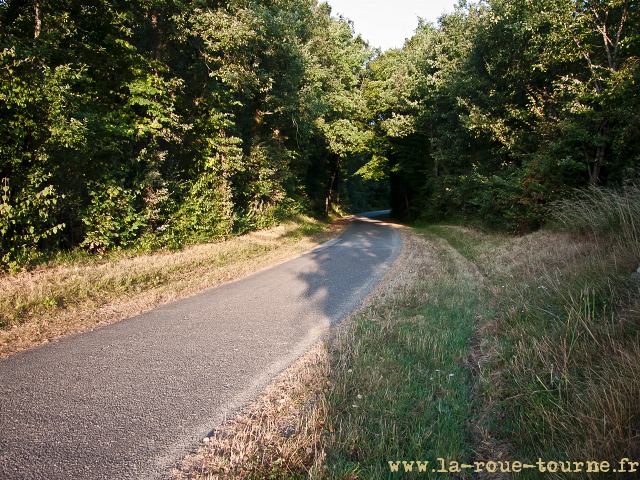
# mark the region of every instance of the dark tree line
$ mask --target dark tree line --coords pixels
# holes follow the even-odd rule
[[[475,4],[460,1],[454,14],[442,16],[437,27],[423,22],[402,50],[390,51],[370,62],[368,82],[372,108],[376,113],[377,158],[365,168],[385,172],[391,177],[394,211],[409,218],[450,219],[454,216],[479,219],[487,224],[521,233],[538,228],[547,218],[550,204],[575,189],[591,185],[619,186],[637,180],[640,166],[640,32],[638,3],[626,0],[600,1],[552,0],[492,0]]]

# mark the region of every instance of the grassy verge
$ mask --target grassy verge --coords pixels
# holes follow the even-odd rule
[[[439,457],[448,465],[470,463],[474,455],[473,430],[468,421],[478,409],[474,391],[474,380],[468,367],[470,343],[476,324],[485,314],[478,287],[480,280],[473,268],[453,249],[436,237],[423,232],[422,238],[414,238],[412,245],[415,249],[409,269],[417,272],[421,280],[416,284],[396,289],[380,302],[376,302],[351,319],[351,323],[337,337],[333,347],[331,375],[334,386],[327,396],[328,415],[335,428],[326,438],[327,457],[324,474],[330,478],[386,478],[391,474],[389,461],[429,461],[426,478],[436,478],[442,474],[430,471]]]
[[[518,238],[483,233],[462,227],[432,226],[420,230],[434,263],[406,295],[376,306],[352,324],[331,360],[331,369],[335,382],[334,393],[328,396],[329,414],[339,426],[338,432],[327,436],[326,478],[386,478],[407,475],[401,463],[398,473],[391,472],[387,460],[432,461],[442,457],[450,472],[427,471],[420,474],[426,478],[510,477],[514,472],[499,472],[516,461],[535,466],[518,473],[519,478],[590,478],[599,477],[638,478],[640,457],[640,283],[634,273],[640,261],[633,203],[628,192],[615,199],[592,192],[579,200],[559,205],[558,216],[564,221],[566,233],[545,231]],[[495,473],[479,467],[451,471],[451,461],[473,465],[494,461]],[[452,375],[451,382],[443,385],[442,371]]]
[[[202,460],[198,470],[182,470],[180,478],[328,478],[332,479],[443,478],[512,478],[535,479],[560,478],[638,478],[640,471],[640,275],[634,273],[640,262],[640,192],[630,190],[615,195],[592,192],[557,207],[564,232],[541,231],[520,238],[489,234],[457,226],[429,226],[404,233],[405,249],[372,301],[348,318],[321,348],[313,367],[319,375],[306,377],[293,374],[298,394],[288,396],[281,407],[290,414],[287,430],[275,420],[265,435],[266,418],[253,413],[259,406],[250,406],[246,412],[243,435],[263,441],[259,456],[239,458],[230,452],[244,450],[242,437],[223,429],[215,442],[215,461]],[[430,462],[422,472],[417,462]],[[231,450],[224,442],[236,442]]]
[[[88,256],[70,259],[60,258],[32,271],[0,277],[0,356],[101,324],[113,322],[150,309],[160,304],[179,299],[281,262],[328,240],[342,231],[344,223],[337,222],[328,229],[326,224],[306,217],[299,217],[277,227],[245,235],[221,242],[191,246],[180,251],[161,251],[150,254],[114,253],[108,256]]]
[[[432,227],[431,231],[446,239],[485,274],[497,314],[487,341],[496,352],[483,367],[485,377],[494,379],[479,390],[485,406],[499,421],[486,423],[489,434],[508,447],[510,458],[535,464],[536,468],[523,471],[519,478],[639,478],[639,465],[630,466],[628,462],[640,462],[640,341],[639,282],[634,272],[640,262],[637,225],[640,194],[630,190],[620,193],[586,192],[581,198],[559,205],[557,213],[567,233],[538,232],[521,238],[499,237],[457,227]]]

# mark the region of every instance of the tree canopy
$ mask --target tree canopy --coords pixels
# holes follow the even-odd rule
[[[349,20],[333,17],[329,5],[311,0],[255,0],[221,1],[139,0],[135,1],[11,0],[0,2],[0,262],[5,268],[24,264],[44,250],[80,248],[96,252],[143,243],[170,247],[260,228],[301,210],[323,215],[331,208],[360,211],[392,205],[396,215],[414,219],[472,218],[520,233],[543,225],[550,204],[574,188],[589,185],[618,185],[637,179],[640,160],[640,78],[640,34],[638,4],[630,1],[523,0],[471,3],[461,0],[452,14],[442,15],[437,25],[421,21],[403,48],[380,53],[355,34]]]
[[[386,165],[392,180],[394,210],[410,218],[477,218],[490,225],[523,233],[544,224],[550,204],[573,189],[590,185],[618,186],[637,179],[640,156],[640,108],[637,83],[640,72],[640,39],[638,3],[627,1],[524,0],[512,1],[493,0],[476,4],[460,1],[453,14],[441,16],[438,27],[422,22],[402,50],[389,51],[370,62],[368,85],[372,90],[370,106],[377,113],[377,141],[387,162],[374,160],[369,171]]]

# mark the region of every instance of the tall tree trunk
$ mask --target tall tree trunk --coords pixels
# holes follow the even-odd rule
[[[34,38],[36,38],[40,35],[41,29],[41,11],[40,4],[39,2],[35,2],[35,23]]]
[[[332,176],[331,183],[330,181],[329,194],[327,200],[326,209],[328,215],[328,213],[329,208],[332,204],[332,194],[335,187],[337,177],[339,172],[340,162],[340,158],[338,158],[334,172]]]
[[[593,166],[590,172],[591,180],[593,185],[596,186],[600,184],[600,175],[601,169],[604,164],[605,159],[606,145],[607,147],[606,141],[603,140],[596,148],[596,153],[595,153]],[[607,134],[608,130],[606,126],[606,122],[605,120],[598,130],[597,135],[598,138],[601,138]]]
[[[163,23],[163,13],[154,8],[151,17],[151,21],[154,32],[155,41],[154,50],[154,61],[160,62],[162,58],[162,52],[165,46],[164,40]]]
[[[597,146],[596,153],[594,162],[593,167],[591,171],[591,179],[594,186],[600,185],[600,173],[604,160],[605,156],[606,144]]]

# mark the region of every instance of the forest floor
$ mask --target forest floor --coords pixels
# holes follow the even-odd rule
[[[630,276],[629,250],[607,248],[598,238],[543,231],[520,237],[489,234],[456,226],[430,226],[423,228],[402,228],[404,248],[394,265],[365,303],[319,344],[278,377],[262,396],[199,445],[172,473],[172,480],[240,478],[260,479],[320,478],[343,479],[402,478],[414,475],[424,478],[591,478],[595,472],[617,472],[617,478],[637,478],[640,467],[622,460],[640,461],[640,362],[638,282]]]
[[[267,268],[290,259],[341,234],[347,223],[347,219],[339,219],[328,225],[308,217],[300,216],[278,226],[213,243],[193,245],[178,251],[160,251],[144,254],[133,251],[114,252],[107,255],[78,255],[70,258],[61,256],[30,271],[0,276],[0,357],[71,334],[118,321],[149,310],[159,305],[171,302]]]

